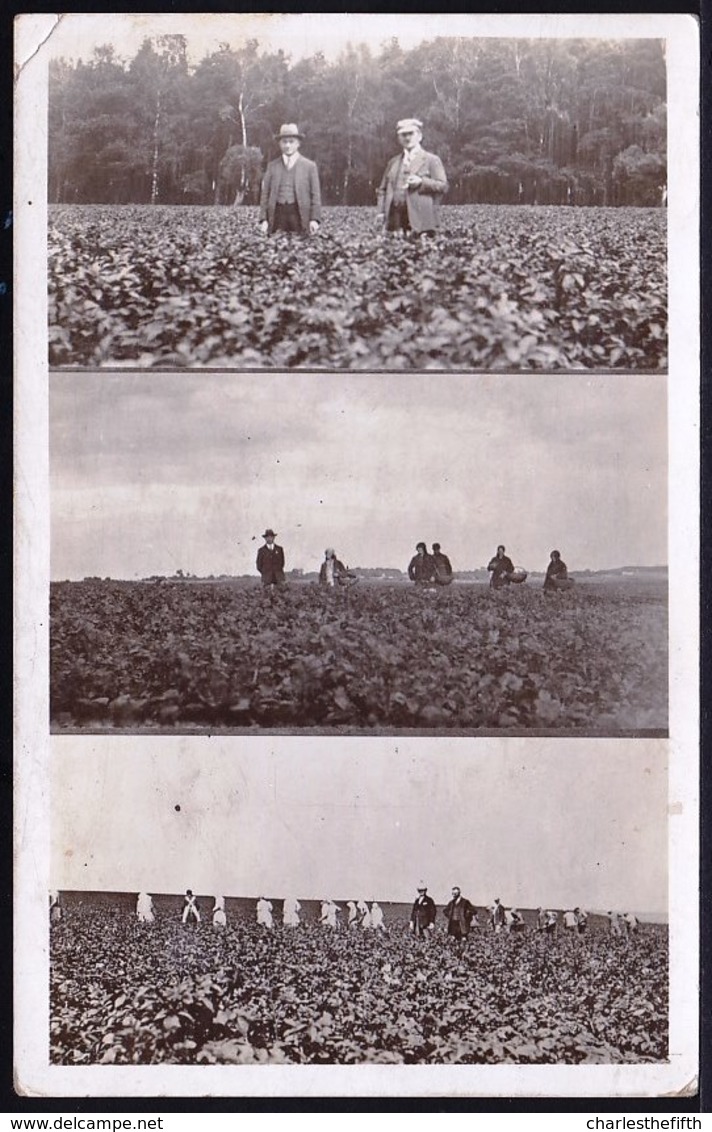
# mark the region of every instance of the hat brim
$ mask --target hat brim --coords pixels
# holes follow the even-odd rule
[[[304,135],[298,134],[281,134],[277,133],[279,134],[274,135],[275,140],[305,140]]]

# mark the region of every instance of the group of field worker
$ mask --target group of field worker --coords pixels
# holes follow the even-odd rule
[[[431,235],[437,227],[439,205],[448,188],[444,167],[438,156],[425,150],[422,145],[423,122],[416,118],[405,118],[397,121],[396,132],[400,152],[389,160],[377,191],[379,226],[395,235]],[[259,228],[264,235],[283,233],[305,237],[317,235],[321,225],[321,193],[317,164],[300,153],[304,136],[296,123],[283,123],[275,136],[281,155],[268,164],[263,177],[260,196]]]
[[[477,908],[463,895],[459,886],[453,886],[450,899],[442,912],[447,922],[447,934],[462,948],[473,927],[478,927]],[[428,894],[427,887],[422,881],[418,887],[410,918],[410,929],[416,937],[425,939],[434,931],[438,907]],[[523,914],[515,907],[505,907],[497,896],[487,910],[487,923],[494,933],[518,933],[527,930]],[[556,933],[559,921],[559,912],[546,910],[540,907],[537,911],[536,930],[552,936]],[[565,931],[575,931],[581,934],[586,930],[587,913],[578,907],[573,910],[564,912],[562,922]]]
[[[417,585],[430,587],[451,585],[453,579],[453,571],[450,559],[442,550],[439,542],[432,543],[432,552],[428,551],[426,543],[421,541],[416,544],[416,552],[408,565],[408,577]],[[506,547],[501,543],[487,565],[487,569],[490,575],[490,588],[500,589],[510,585],[525,582],[528,576],[528,571],[515,567],[511,559],[506,553]],[[569,578],[567,565],[562,559],[559,550],[552,550],[544,581],[544,589],[548,591],[570,588],[574,580]]]
[[[431,552],[424,541],[416,544],[416,552],[409,562],[407,570],[409,579],[418,586],[431,587],[451,585],[454,576],[450,558],[443,551],[439,542],[433,542]],[[285,583],[285,549],[276,543],[276,532],[268,527],[263,534],[264,544],[257,550],[256,567],[264,586],[277,586]],[[490,576],[490,588],[497,589],[526,581],[528,572],[515,566],[501,543],[487,565]],[[358,582],[358,576],[339,559],[334,548],[326,548],[319,572],[319,584],[328,588],[350,586]],[[544,581],[544,591],[566,590],[574,584],[558,549],[551,551]]]
[[[478,927],[477,908],[463,895],[459,886],[453,886],[450,900],[442,910],[447,923],[447,933],[461,948],[473,927]],[[588,913],[579,906],[559,912],[539,906],[536,911],[535,932],[554,937],[561,926],[565,934],[585,935],[588,924]],[[426,939],[434,931],[437,915],[437,908],[424,883],[420,882],[412,909],[409,927],[416,937]],[[497,896],[487,910],[486,923],[494,933],[522,933],[528,929],[523,915],[516,907],[505,907]],[[635,914],[609,911],[607,915],[610,933],[616,937],[638,931],[639,922]]]
[[[352,900],[346,901],[346,921],[341,920],[342,908],[329,897],[320,902],[320,926],[336,930],[342,922],[349,929],[386,930],[383,911],[378,901]],[[447,923],[447,935],[462,946],[473,928],[478,926],[477,908],[463,895],[459,886],[453,886],[450,899],[442,911]],[[588,913],[579,906],[559,912],[541,907],[537,908],[536,931],[549,936],[556,935],[560,926],[565,933],[584,935],[587,929]],[[409,921],[409,930],[418,938],[427,940],[435,928],[438,908],[422,880],[418,886]],[[494,933],[517,933],[527,931],[524,916],[516,907],[505,907],[497,896],[487,910],[487,923]],[[638,932],[640,922],[634,913],[609,910],[606,914],[611,935],[620,937]],[[183,899],[181,923],[196,926],[202,922],[200,906],[192,890],[187,889]],[[282,900],[282,926],[290,928],[299,927],[302,905],[296,897],[290,896]],[[267,929],[275,927],[273,902],[261,895],[255,905],[256,924]],[[136,899],[136,915],[139,922],[150,923],[156,921],[152,895],[141,891]],[[225,896],[214,896],[210,917],[213,926],[220,928],[227,925]],[[60,923],[62,916],[62,903],[59,891],[53,889],[49,895],[50,923]]]
[[[383,911],[377,901],[372,901],[370,907],[364,899],[347,901],[347,927],[352,928],[385,930]],[[324,898],[320,903],[320,910],[319,922],[323,927],[335,929],[339,926],[342,909],[332,898]],[[301,905],[296,898],[290,897],[283,900],[282,919],[283,926],[293,928],[299,926]],[[270,929],[274,927],[273,903],[264,897],[259,897],[256,908],[256,917],[258,925]]]

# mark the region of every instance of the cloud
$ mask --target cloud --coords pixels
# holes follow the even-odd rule
[[[440,540],[460,568],[482,565],[502,540],[528,569],[544,567],[552,545],[560,545],[571,568],[663,564],[666,556],[666,428],[664,379],[439,375],[210,375],[52,375],[51,383],[52,576],[96,574],[128,577],[173,571],[175,562],[194,573],[246,572],[253,570],[252,538],[270,524],[288,540],[291,564],[310,568],[328,544],[347,548],[352,566],[404,566],[417,540]]]

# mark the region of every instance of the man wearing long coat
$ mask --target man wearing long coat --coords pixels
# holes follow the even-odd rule
[[[421,883],[418,887],[418,895],[413,904],[410,921],[410,930],[418,937],[426,937],[433,929],[436,916],[436,906],[434,901],[427,893],[427,887]]]
[[[280,144],[281,156],[268,164],[262,182],[260,204],[260,227],[264,234],[282,231],[306,235],[315,235],[319,228],[321,219],[321,198],[318,172],[316,164],[299,153],[299,148],[303,138],[294,122],[281,125],[277,138]]]
[[[442,912],[447,920],[447,934],[458,941],[463,940],[469,935],[472,923],[477,911],[469,900],[462,896],[460,888],[456,886],[452,890],[452,897]]]
[[[397,124],[397,137],[403,151],[389,161],[377,192],[378,210],[388,231],[399,232],[432,233],[437,226],[438,211],[443,195],[447,192],[448,184],[443,164],[438,156],[423,149],[421,144],[422,134],[422,123],[417,119],[402,119]]]
[[[269,527],[264,533],[265,545],[259,548],[256,560],[256,567],[261,576],[262,584],[266,586],[273,585],[281,585],[285,580],[284,575],[285,557],[283,548],[275,543],[275,532]]]

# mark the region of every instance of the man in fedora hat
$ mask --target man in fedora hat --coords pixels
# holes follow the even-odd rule
[[[281,151],[281,156],[268,164],[262,183],[260,203],[260,228],[264,234],[280,231],[305,235],[315,235],[319,228],[321,217],[321,198],[317,165],[301,155],[299,151],[303,136],[294,122],[281,125],[277,138]]]
[[[275,543],[276,534],[271,528],[267,528],[263,535],[266,544],[259,548],[256,561],[256,567],[261,576],[262,584],[266,586],[283,584],[285,580],[284,575],[285,558],[283,548]]]
[[[396,129],[402,152],[389,161],[377,192],[379,215],[387,231],[402,233],[415,232],[421,234],[431,233],[436,229],[438,207],[448,188],[444,167],[439,157],[424,150],[421,144],[423,123],[414,117],[398,121]]]

